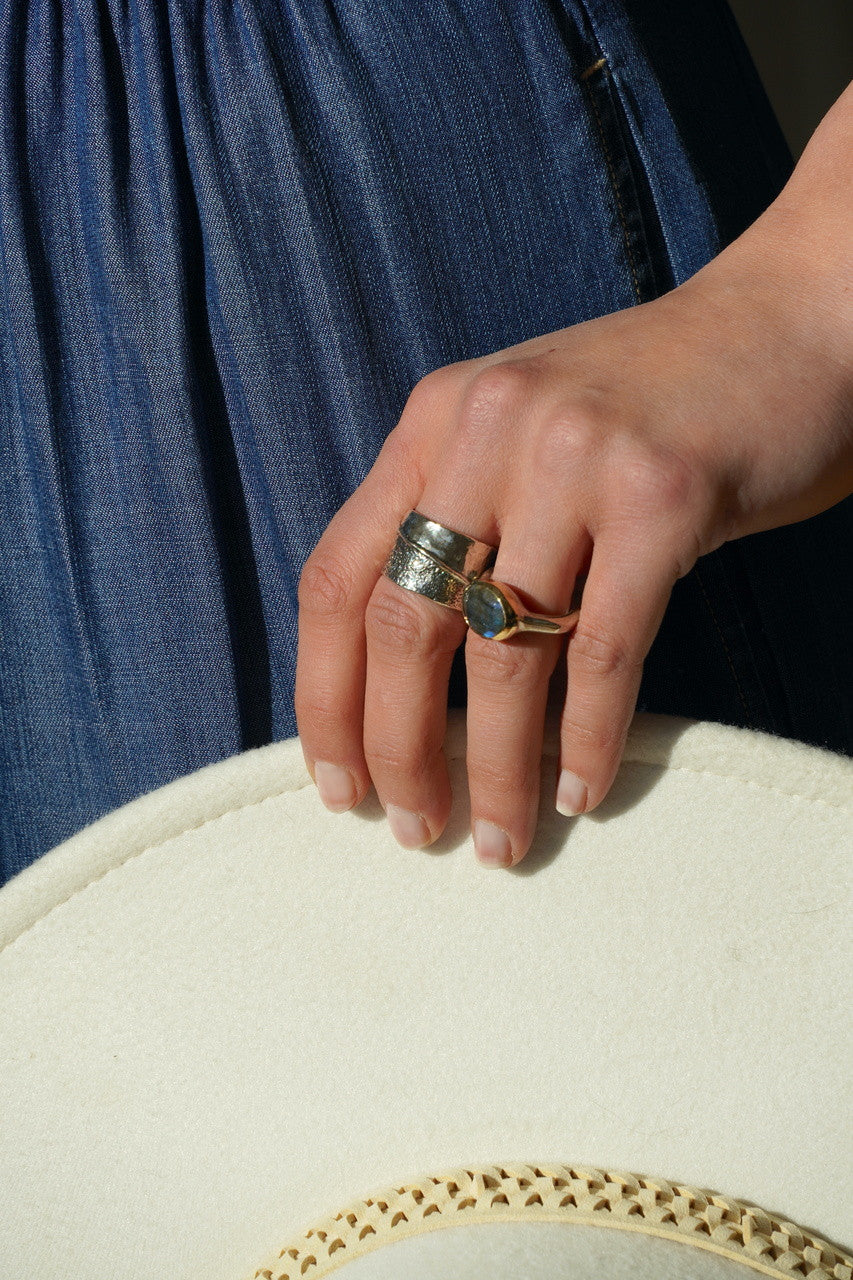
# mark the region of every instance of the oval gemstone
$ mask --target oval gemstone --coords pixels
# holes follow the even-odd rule
[[[505,599],[498,589],[486,582],[475,581],[466,588],[463,597],[463,611],[470,628],[485,638],[493,638],[510,624],[512,619]]]

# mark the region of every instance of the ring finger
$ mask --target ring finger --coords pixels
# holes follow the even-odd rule
[[[502,642],[469,631],[466,642],[468,698],[467,725],[467,762],[473,835],[479,860],[490,866],[513,866],[523,858],[533,840],[537,819],[545,716],[550,677],[563,650],[566,637],[521,632]],[[507,521],[491,577],[516,589],[531,612],[561,616],[569,613],[575,582],[592,545],[586,530],[577,522],[559,524],[540,510],[538,518],[530,519],[538,504],[521,500],[518,509],[524,513],[524,521]]]

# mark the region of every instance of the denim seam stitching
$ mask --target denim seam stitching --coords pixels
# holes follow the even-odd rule
[[[589,79],[592,72],[599,69],[609,71],[606,61],[603,57],[589,69],[579,77],[586,96],[592,108],[603,152],[612,190],[616,201],[618,215],[622,230],[624,243],[637,302],[641,303],[642,299],[634,256],[618,183],[600,114],[595,100],[595,96],[589,85]]]

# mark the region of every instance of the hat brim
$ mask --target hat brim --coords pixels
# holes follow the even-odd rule
[[[0,1088],[4,1100],[0,1256],[16,1260],[13,1274],[52,1275],[60,1263],[75,1280],[99,1280],[119,1268],[125,1280],[247,1280],[266,1257],[359,1197],[449,1170],[481,1171],[504,1163],[631,1170],[746,1201],[831,1242],[853,1239],[847,1169],[850,972],[846,931],[853,764],[840,756],[749,731],[649,715],[635,716],[618,779],[598,810],[572,821],[552,809],[557,727],[547,728],[538,838],[524,862],[508,873],[478,866],[470,839],[464,764],[464,712],[450,712],[446,750],[456,800],[447,832],[429,851],[408,852],[395,844],[374,796],[353,812],[335,816],[322,808],[295,738],[222,761],[124,806],[55,849],[0,890]]]

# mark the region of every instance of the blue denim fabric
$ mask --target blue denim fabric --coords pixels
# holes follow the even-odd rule
[[[0,283],[0,883],[105,812],[208,763],[297,732],[293,709],[298,574],[329,520],[365,477],[418,379],[429,371],[651,298],[688,278],[756,217],[786,181],[792,162],[728,9],[713,0],[132,0],[11,0],[0,12]],[[849,502],[811,521],[725,545],[680,580],[646,666],[638,707],[746,725],[853,751],[847,658],[841,642],[848,628]],[[464,700],[464,664],[456,661],[450,703]]]

